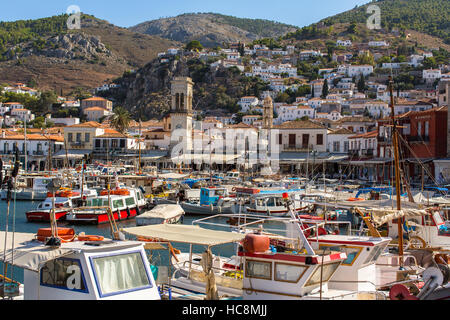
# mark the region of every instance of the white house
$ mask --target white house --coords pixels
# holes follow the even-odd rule
[[[366,77],[373,73],[374,69],[373,66],[369,65],[350,65],[348,68],[348,76],[351,77],[360,77],[362,74],[365,78]]]
[[[442,77],[441,70],[439,69],[430,69],[428,70],[423,70],[423,81],[424,79],[426,83],[433,83],[437,80],[440,80]]]
[[[29,122],[34,120],[35,118],[34,114],[32,114],[30,110],[26,109],[13,109],[11,112],[11,116],[16,118],[21,121],[24,121]]]
[[[335,130],[331,130],[328,132],[327,139],[327,151],[332,153],[343,154],[347,154],[349,151],[349,137],[354,136],[353,132],[347,129],[337,129]]]
[[[352,46],[352,41],[350,40],[337,40],[336,45],[339,46],[348,47]]]
[[[388,45],[390,44],[385,41],[371,41],[367,44],[371,47],[385,47],[390,46]]]
[[[257,97],[253,96],[244,96],[246,97],[242,97],[238,103],[238,104],[241,108],[242,112],[247,112],[259,104],[259,100]]]
[[[259,120],[262,117],[259,115],[247,115],[242,118],[242,122],[245,124],[249,125],[253,125],[254,122]]]

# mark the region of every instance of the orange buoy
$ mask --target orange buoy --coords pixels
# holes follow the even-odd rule
[[[103,236],[89,235],[78,235],[78,241],[103,241],[104,239],[104,237]]]
[[[244,239],[243,243],[243,247],[246,252],[251,253],[259,253],[268,251],[270,248],[270,241],[269,237],[261,235],[253,234],[248,234]]]
[[[75,237],[75,230],[72,228],[57,228],[57,237],[64,241],[69,242],[73,241]],[[52,229],[50,228],[40,228],[38,231],[37,236],[37,240],[41,242],[45,242],[48,238],[52,237]]]
[[[364,201],[364,199],[360,198],[350,198],[346,201],[353,201],[351,202],[360,201]]]

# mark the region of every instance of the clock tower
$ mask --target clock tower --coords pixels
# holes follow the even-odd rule
[[[194,84],[191,78],[187,77],[175,77],[171,83],[171,94],[172,98],[171,111],[171,150],[179,154],[175,154],[172,156],[178,156],[181,152],[185,154],[190,154],[193,147],[192,137],[193,121],[193,112],[192,108],[193,96],[193,86]],[[175,146],[177,150],[174,150]]]

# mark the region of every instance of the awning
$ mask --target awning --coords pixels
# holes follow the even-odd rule
[[[420,217],[430,214],[425,210],[409,209],[399,210],[401,211],[395,210],[377,209],[374,208],[370,209],[364,209],[361,211],[365,211],[371,214],[375,224],[380,226],[395,219],[406,217]]]
[[[190,176],[190,174],[185,174],[171,173],[168,173],[164,174],[160,174],[159,173],[158,178],[165,179],[184,179]]]
[[[91,154],[92,151],[90,150],[67,150],[67,152],[66,154],[66,150],[60,150],[60,151],[56,153],[53,157],[53,159],[66,159],[66,157],[70,159],[83,159],[84,156],[87,155]]]
[[[184,154],[179,156],[171,158],[171,161],[178,164],[183,163],[195,163],[193,164],[205,163],[218,164],[234,162],[234,161],[239,158],[244,156],[240,155],[230,154],[231,155],[223,154]]]
[[[222,231],[216,231],[202,228],[198,226],[186,225],[180,225],[162,224],[160,225],[155,225],[139,227],[127,228],[122,229],[122,231],[131,235],[151,239],[156,239],[163,241],[183,243],[187,243],[196,245],[215,246],[228,243],[239,242],[244,239],[245,234],[241,234]]]
[[[38,272],[46,262],[73,253],[73,249],[58,248],[54,249],[50,247],[43,246],[42,243],[33,241],[35,234],[19,233],[14,233],[14,251],[11,249],[12,245],[13,233],[8,232],[7,243],[6,258],[4,260],[5,232],[0,232],[0,261],[6,262],[17,267],[36,272]]]

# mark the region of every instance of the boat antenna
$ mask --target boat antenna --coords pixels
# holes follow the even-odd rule
[[[394,154],[395,176],[396,199],[397,205],[397,210],[401,212],[401,205],[400,172],[399,147],[398,134],[397,126],[397,122],[395,118],[395,105],[393,91],[393,80],[392,76],[389,76],[390,103],[391,110],[391,114],[393,125],[392,130],[393,144]],[[400,268],[403,268],[403,254],[404,256],[403,247],[403,216],[397,220],[398,226],[398,247],[400,258]]]

